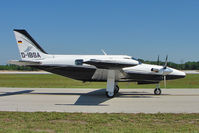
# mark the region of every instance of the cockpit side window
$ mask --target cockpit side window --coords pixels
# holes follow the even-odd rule
[[[131,59],[138,61],[138,59],[133,57]]]

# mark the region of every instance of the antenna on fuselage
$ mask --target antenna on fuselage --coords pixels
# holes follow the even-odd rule
[[[108,55],[107,54],[102,48],[101,50],[104,55]]]

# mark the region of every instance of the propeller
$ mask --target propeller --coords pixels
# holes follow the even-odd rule
[[[161,67],[163,68],[151,68],[151,71],[161,74],[163,78],[164,82],[164,86],[166,89],[166,76],[172,72],[173,72],[173,70],[167,67],[168,63],[168,55],[166,55],[165,64]],[[157,65],[160,65],[159,55],[158,54]]]
[[[107,54],[102,48],[101,50],[104,55],[108,55]]]

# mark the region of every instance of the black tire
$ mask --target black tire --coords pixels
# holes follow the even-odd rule
[[[154,94],[157,95],[161,95],[161,89],[160,88],[156,88],[154,91]]]
[[[115,94],[114,92],[111,96],[110,93],[106,91],[106,95],[108,98],[112,98],[116,95]]]
[[[115,95],[116,94],[119,92],[119,87],[120,86],[116,85],[114,91]]]

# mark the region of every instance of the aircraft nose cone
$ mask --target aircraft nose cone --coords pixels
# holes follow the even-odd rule
[[[184,78],[186,75],[186,73],[182,71],[178,71],[177,74],[179,76],[182,78]]]
[[[171,74],[167,75],[167,78],[170,79],[177,79],[184,78],[186,75],[186,73],[182,71],[174,69],[172,69],[173,71]]]
[[[186,73],[184,72],[182,72],[182,76],[186,77]]]

